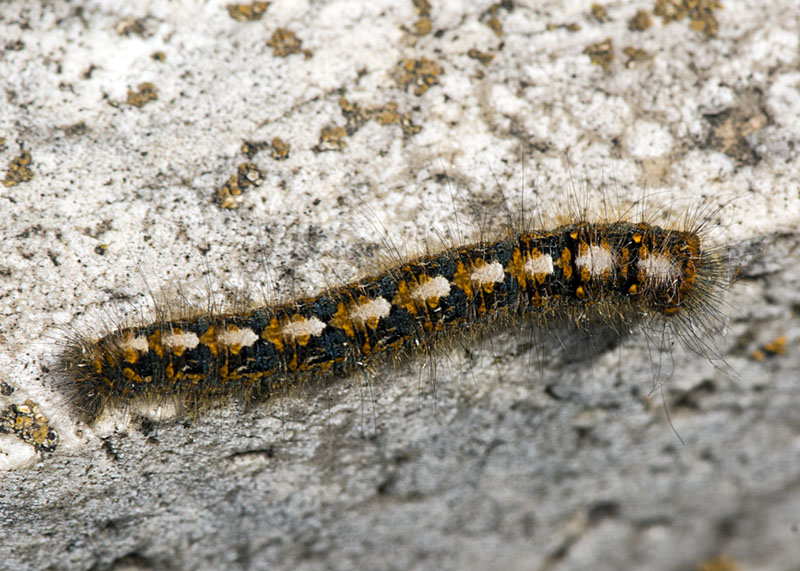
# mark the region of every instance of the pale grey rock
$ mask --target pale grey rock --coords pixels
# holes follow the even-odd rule
[[[431,10],[432,33],[418,38],[409,33],[418,17],[411,2],[272,2],[261,21],[236,22],[221,3],[6,1],[0,7],[0,169],[28,148],[34,179],[0,189],[0,378],[13,390],[0,405],[36,401],[61,439],[55,453],[41,453],[12,435],[0,435],[0,567],[11,569],[691,569],[725,554],[742,569],[794,569],[800,559],[800,346],[798,251],[800,107],[800,10],[794,1],[724,3],[716,38],[691,29],[688,19],[630,32],[627,21],[652,1],[607,4],[608,22],[591,17],[588,3],[523,3],[491,10],[491,3],[435,2]],[[503,332],[467,353],[460,346],[434,360],[374,371],[247,411],[237,402],[196,419],[152,422],[116,414],[91,428],[74,421],[51,365],[64,327],[89,332],[148,310],[151,291],[179,289],[199,305],[211,289],[221,298],[243,291],[285,299],[349,280],[380,264],[384,230],[403,253],[419,252],[445,232],[470,234],[524,205],[557,212],[574,200],[595,211],[604,197],[632,201],[643,196],[678,213],[702,203],[723,206],[714,236],[743,254],[740,279],[727,297],[728,332],[715,342],[728,367],[715,368],[708,357],[681,351],[654,356],[641,336],[608,351],[585,351],[573,362],[560,345],[585,346],[588,340]],[[346,125],[339,98],[370,108],[394,102],[422,131],[404,138],[402,128],[369,121],[345,138],[344,150],[319,152],[321,129]],[[289,159],[277,162],[266,149],[252,158],[264,181],[246,190],[236,211],[219,209],[214,194],[244,161],[242,141],[271,141],[275,136],[291,144]],[[403,58],[427,58],[441,65],[438,83],[420,95],[397,84]],[[294,32],[310,55],[275,56],[267,42],[279,26]],[[786,355],[760,361],[749,358],[755,347],[786,334]],[[606,70],[592,63],[584,49],[611,37],[614,57]],[[154,84],[157,98],[138,108],[126,102],[146,82]],[[646,50],[645,59],[627,65],[626,46]],[[468,54],[471,48],[495,57],[486,65]],[[657,366],[663,365],[663,391],[652,387]],[[502,24],[502,39],[488,25],[493,15]]]

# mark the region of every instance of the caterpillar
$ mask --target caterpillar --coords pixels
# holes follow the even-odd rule
[[[500,237],[447,248],[403,262],[353,282],[285,303],[270,304],[229,312],[197,312],[114,329],[97,339],[76,335],[62,352],[60,363],[70,401],[83,419],[92,423],[108,409],[161,400],[168,395],[190,411],[235,394],[261,399],[280,394],[311,379],[323,383],[375,365],[382,358],[398,358],[435,350],[443,341],[480,335],[498,324],[514,327],[526,323],[545,328],[560,318],[579,325],[600,318],[605,324],[659,323],[671,328],[688,347],[707,347],[703,332],[716,325],[720,293],[729,282],[729,264],[722,250],[707,241],[704,223],[686,223],[682,229],[664,228],[648,221],[573,221],[548,230],[508,230]]]

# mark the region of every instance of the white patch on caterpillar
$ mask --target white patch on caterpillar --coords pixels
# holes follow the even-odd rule
[[[146,337],[142,336],[132,336],[126,332],[125,336],[119,346],[121,350],[125,351],[132,350],[138,351],[139,353],[146,354],[149,350],[149,343]]]
[[[430,299],[435,299],[448,296],[451,289],[451,283],[443,276],[437,276],[427,280],[411,290],[411,297],[418,302],[424,302]]]
[[[613,271],[617,259],[608,247],[591,244],[586,249],[582,248],[581,254],[575,259],[575,263],[578,268],[584,268],[588,270],[592,278],[600,278],[607,272]]]
[[[319,336],[326,327],[325,323],[315,317],[306,319],[304,318],[288,323],[281,328],[281,334],[288,338],[293,338],[305,336]],[[253,342],[258,339],[257,335]]]
[[[194,332],[183,332],[179,333],[169,333],[162,335],[161,343],[168,349],[175,349],[190,350],[195,348],[199,345],[200,341],[199,337]]]
[[[391,304],[385,299],[380,297],[351,307],[349,313],[350,318],[356,323],[363,326],[372,319],[376,321],[389,315],[391,310]]]
[[[549,275],[554,273],[553,259],[550,255],[542,254],[534,256],[528,256],[524,264],[524,268],[529,277],[536,277],[536,275]]]
[[[479,285],[502,282],[505,278],[505,273],[503,265],[496,261],[489,264],[480,265],[474,269],[470,276],[471,281]]]
[[[254,344],[260,337],[251,329],[247,328],[240,328],[230,327],[217,335],[217,342],[222,345],[227,346],[231,346],[248,347]]]
[[[644,269],[647,279],[651,280],[657,283],[669,282],[677,278],[680,274],[680,269],[674,263],[668,254],[651,254],[639,261],[640,268]]]

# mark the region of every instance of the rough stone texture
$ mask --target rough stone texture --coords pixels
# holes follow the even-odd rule
[[[734,565],[741,569],[795,569],[800,558],[800,287],[798,224],[800,220],[800,10],[795,0],[724,2],[724,8],[666,23],[653,13],[657,2],[616,2],[591,11],[588,2],[438,2],[356,1],[305,2],[274,0],[258,18],[233,18],[223,2],[11,2],[0,4],[0,174],[10,185],[0,187],[0,397],[3,408],[32,400],[60,437],[55,453],[40,452],[13,434],[0,435],[0,567],[11,569],[693,569],[705,564]],[[481,347],[459,348],[391,370],[378,370],[268,405],[229,404],[190,422],[112,416],[92,428],[73,422],[51,366],[65,328],[90,333],[150,307],[150,291],[179,289],[198,305],[211,291],[220,299],[245,293],[286,299],[378,268],[386,245],[435,243],[439,232],[469,233],[532,204],[556,213],[577,196],[593,211],[604,196],[649,200],[674,212],[724,204],[714,236],[744,254],[740,277],[728,297],[729,330],[715,343],[733,373],[715,368],[707,357],[680,350],[657,356],[641,334],[608,351],[569,352],[599,340],[500,332]],[[786,334],[786,354],[755,361],[751,352]],[[243,171],[230,197],[237,209],[221,209],[216,191]],[[277,138],[290,145],[287,157],[252,144]],[[651,14],[651,27],[629,24],[641,9]]]

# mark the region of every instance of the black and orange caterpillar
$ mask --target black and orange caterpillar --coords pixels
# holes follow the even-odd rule
[[[342,376],[372,365],[379,355],[398,356],[432,348],[439,341],[497,324],[533,319],[543,324],[553,316],[568,315],[579,321],[591,314],[628,320],[656,318],[687,331],[715,312],[718,293],[726,283],[727,264],[717,249],[704,244],[701,229],[669,230],[650,223],[614,222],[575,222],[547,231],[510,232],[502,239],[451,248],[403,263],[376,275],[285,304],[268,305],[229,313],[209,313],[116,329],[98,339],[77,338],[69,344],[61,357],[71,400],[86,420],[94,420],[109,407],[122,407],[171,395],[190,408],[233,393],[264,397],[284,392],[304,379]]]

